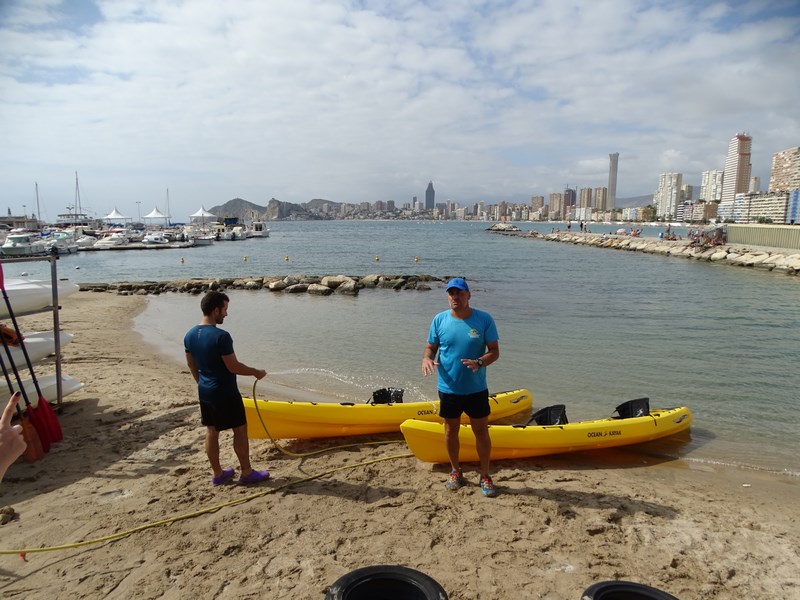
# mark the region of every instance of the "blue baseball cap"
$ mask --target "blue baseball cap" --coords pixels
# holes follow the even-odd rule
[[[447,283],[446,288],[447,291],[454,288],[469,292],[469,288],[467,282],[462,278],[458,277],[452,279]]]

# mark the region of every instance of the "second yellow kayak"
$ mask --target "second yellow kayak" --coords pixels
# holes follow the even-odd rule
[[[629,418],[608,418],[557,425],[535,425],[517,426],[489,425],[489,432],[492,443],[491,459],[521,458],[629,445],[653,440],[676,434],[689,428],[692,420],[692,412],[686,407],[664,409],[651,409],[649,415]],[[411,451],[422,461],[438,463],[449,462],[444,441],[444,425],[412,419],[402,423],[401,430]],[[459,430],[460,458],[466,462],[478,461],[474,435],[469,425],[462,425]]]

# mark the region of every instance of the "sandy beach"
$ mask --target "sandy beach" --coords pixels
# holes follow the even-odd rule
[[[454,494],[444,490],[447,467],[428,465],[408,457],[404,442],[359,446],[301,459],[283,454],[268,440],[251,441],[254,467],[270,469],[274,480],[256,487],[211,486],[193,380],[185,365],[164,356],[132,330],[131,319],[147,303],[146,297],[84,292],[65,298],[60,316],[62,328],[76,336],[63,355],[63,371],[87,384],[83,390],[65,398],[60,418],[65,437],[41,462],[13,464],[0,485],[0,505],[11,505],[19,516],[1,527],[0,596],[11,598],[323,598],[327,586],[355,568],[380,564],[408,566],[432,576],[454,600],[524,598],[579,600],[582,591],[595,582],[619,578],[651,585],[681,598],[747,599],[800,598],[799,480],[786,477],[643,457],[623,450],[494,463],[499,498],[482,497],[473,464],[464,469],[470,485]],[[297,453],[354,442],[403,440],[400,434],[284,444]],[[259,395],[278,399],[303,398],[304,393],[259,383]],[[23,331],[52,329],[51,314],[20,318]],[[235,465],[229,433],[222,436],[223,466]],[[240,378],[240,388],[249,395],[253,381]],[[46,550],[19,557],[19,549]],[[131,532],[111,541],[94,541]]]

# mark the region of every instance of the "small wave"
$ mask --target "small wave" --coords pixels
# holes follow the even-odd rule
[[[786,468],[782,469],[775,469],[749,464],[710,458],[703,458],[683,456],[680,459],[690,463],[718,466],[726,468],[732,468],[740,470],[774,474],[791,477],[800,477],[800,471],[791,470]]]

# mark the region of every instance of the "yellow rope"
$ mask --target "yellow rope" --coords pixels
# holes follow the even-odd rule
[[[355,464],[337,467],[294,481],[240,498],[188,513],[149,523],[121,532],[89,540],[49,547],[0,550],[0,555],[21,555],[71,549],[113,541],[145,530],[173,523],[213,512],[228,507],[244,503],[282,490],[298,484],[307,482],[337,472],[390,460],[413,457],[413,452],[372,459]],[[273,443],[280,451],[290,456],[297,457],[309,456],[339,448],[353,447],[362,445],[396,443],[400,441],[368,442],[364,444],[351,444],[303,454],[292,453],[280,447],[270,435]],[[253,399],[257,406],[255,395],[255,382],[253,392]],[[257,407],[257,413],[263,426],[263,421]],[[265,425],[264,430],[269,434]]]

